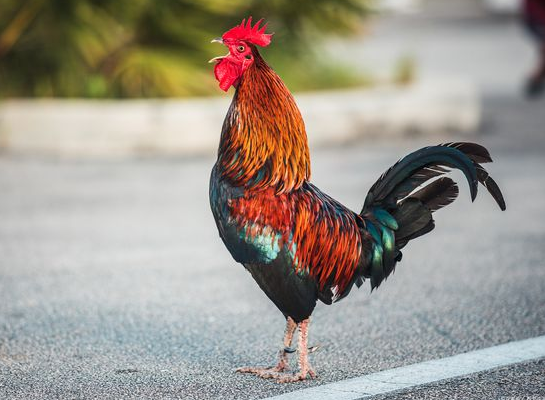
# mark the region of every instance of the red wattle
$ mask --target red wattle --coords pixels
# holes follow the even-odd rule
[[[229,61],[228,59],[224,58],[215,65],[214,70],[215,78],[218,80],[220,88],[226,92],[239,78],[241,74],[240,66]]]

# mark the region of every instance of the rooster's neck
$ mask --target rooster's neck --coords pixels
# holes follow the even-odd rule
[[[299,187],[310,178],[310,159],[304,122],[292,95],[279,77],[255,51],[255,62],[244,74],[238,86],[234,98],[224,122],[218,156],[218,165],[221,175],[236,185],[249,189],[258,190],[273,187],[277,193],[290,191]]]

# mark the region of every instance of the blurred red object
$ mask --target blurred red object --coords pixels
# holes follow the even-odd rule
[[[536,25],[540,25],[542,30],[541,34],[541,38],[545,40],[545,0],[524,0],[523,8],[524,18],[527,24]]]

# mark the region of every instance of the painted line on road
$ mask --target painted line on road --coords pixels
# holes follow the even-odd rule
[[[445,358],[432,360],[396,368],[320,386],[300,390],[264,399],[267,400],[303,400],[307,399],[320,400],[353,400],[360,399],[448,379],[462,376],[545,357],[545,335],[534,338],[512,342]]]

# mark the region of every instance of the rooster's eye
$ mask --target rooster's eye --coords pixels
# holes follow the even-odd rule
[[[245,49],[246,48],[242,45],[241,45],[237,47],[237,49],[239,52],[243,52]]]

